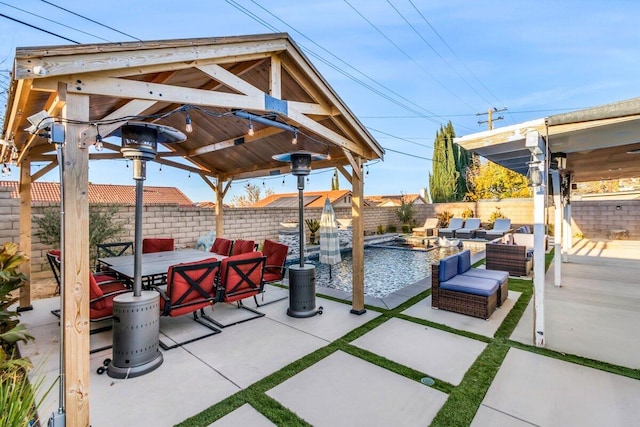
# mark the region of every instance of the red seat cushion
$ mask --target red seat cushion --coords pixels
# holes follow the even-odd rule
[[[93,300],[100,297],[107,296],[96,301],[90,302],[90,319],[97,319],[111,316],[113,313],[113,298],[118,294],[108,295],[114,292],[122,291],[127,289],[121,282],[113,282],[101,285],[99,285],[93,275],[91,273],[89,279],[90,289],[90,299]]]
[[[255,251],[254,250],[254,243],[256,243],[252,240],[236,240],[233,245],[233,247],[231,255],[237,255],[246,253]]]
[[[284,266],[288,251],[288,246],[283,244],[266,239],[263,246],[263,253],[266,258],[266,263],[263,281],[266,282],[281,280],[284,272]]]
[[[224,302],[232,302],[255,295],[260,292],[264,262],[263,253],[258,251],[228,257],[221,261],[220,282],[225,291]],[[249,262],[234,266],[235,261],[255,260],[255,262]]]
[[[147,238],[143,239],[142,246],[142,253],[149,253],[169,251],[174,251],[174,239],[170,238]]]
[[[229,256],[231,248],[232,241],[228,239],[217,237],[214,242],[209,252],[215,253],[220,255]]]
[[[211,304],[215,294],[215,279],[218,272],[218,268],[208,269],[207,264],[217,261],[217,258],[210,258],[190,263],[184,263],[169,267],[167,278],[167,284],[165,293],[169,299],[169,315],[173,317],[192,312]],[[197,283],[208,296],[204,297],[197,289],[193,288],[185,276]],[[202,268],[190,270],[174,271],[174,268],[180,266],[197,266],[203,264]],[[160,297],[160,310],[164,313],[166,301]]]

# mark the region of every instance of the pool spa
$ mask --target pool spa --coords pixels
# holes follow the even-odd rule
[[[437,248],[430,250],[414,250],[396,247],[376,246],[364,247],[364,294],[371,297],[382,298],[431,275],[431,264],[437,262],[442,258],[465,249],[471,249],[473,254],[485,249],[477,245],[461,248]],[[308,261],[316,266],[316,286],[352,292],[352,255],[349,251],[342,253],[342,262],[331,267],[331,279],[329,273],[329,265],[318,262],[317,256],[311,257]]]

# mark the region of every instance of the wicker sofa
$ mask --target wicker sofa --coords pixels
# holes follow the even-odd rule
[[[478,277],[480,273],[474,272],[470,265],[470,254],[467,250],[442,259],[438,264],[432,264],[432,307],[485,319],[489,318],[496,308],[500,304],[507,298],[508,290],[508,277],[501,276],[500,280],[486,276]],[[490,272],[489,275],[497,272]]]
[[[489,270],[494,270],[507,271],[510,276],[528,276],[531,271],[533,264],[533,258],[531,250],[525,245],[504,243],[500,241],[495,241],[486,243],[486,268]]]

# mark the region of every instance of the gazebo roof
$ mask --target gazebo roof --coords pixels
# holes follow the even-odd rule
[[[272,155],[301,149],[330,155],[330,160],[314,162],[314,169],[355,165],[354,156],[366,160],[383,157],[383,150],[286,33],[243,36],[63,46],[17,48],[3,131],[4,139],[15,145],[19,154],[18,164],[26,155],[33,161],[55,161],[54,147],[45,139],[26,132],[29,117],[43,110],[51,117],[60,117],[65,93],[89,94],[89,119],[81,140],[88,145],[93,144],[98,133],[105,138],[124,124],[123,118],[129,117],[184,129],[187,113],[192,121],[193,131],[184,142],[159,151],[156,161],[221,181],[287,173],[290,165],[273,160]],[[90,152],[90,158],[121,158],[119,141],[112,143],[105,140],[103,153]],[[284,129],[237,117],[235,110],[257,115],[291,126]],[[9,145],[2,145],[2,160],[8,161]],[[293,133],[297,133],[297,145],[292,145]],[[249,135],[249,122],[256,132]]]

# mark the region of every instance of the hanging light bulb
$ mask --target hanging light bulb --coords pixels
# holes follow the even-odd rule
[[[265,187],[266,185],[264,179],[262,182],[262,186]]]
[[[311,183],[310,182],[309,176],[307,176],[306,181],[307,184]]]
[[[185,127],[185,131],[188,133],[192,133],[193,131],[192,121],[188,112],[186,114]]]
[[[252,123],[250,119],[249,120],[249,124],[248,135],[250,136],[254,136],[254,128]]]
[[[282,186],[284,187],[285,185],[285,179],[283,176]]]
[[[294,131],[294,135],[291,142],[293,146],[297,144],[297,131]]]
[[[126,167],[128,170],[129,167],[128,160],[126,160]]]
[[[366,167],[366,171],[365,175],[368,176],[369,174],[368,164]]]
[[[331,160],[331,154],[329,149],[327,148],[326,160]]]
[[[188,179],[192,178],[191,177],[191,172],[189,171],[188,175]]]
[[[7,168],[6,164],[4,164],[2,170],[2,177],[5,177],[7,172]]]
[[[12,148],[10,160],[15,162],[18,158],[19,157],[17,149],[14,145]]]
[[[159,169],[159,173],[162,173],[162,164],[160,164]]]
[[[12,175],[12,171],[10,167],[7,166],[7,175],[10,176]]]
[[[96,125],[96,130],[97,132],[94,147],[96,150],[97,151],[102,151],[103,149],[103,143],[102,141],[103,139],[99,131],[99,128],[97,124]]]

